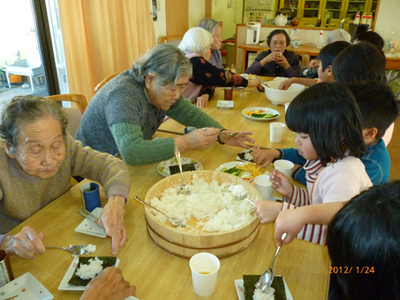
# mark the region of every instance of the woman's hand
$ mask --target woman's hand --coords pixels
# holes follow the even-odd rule
[[[125,198],[119,195],[113,195],[109,197],[109,198],[107,203],[102,210],[99,221],[99,226],[104,227],[108,237],[109,235],[112,240],[112,254],[116,254],[119,247],[124,245],[126,241],[127,235],[126,230],[124,226],[124,218],[125,212],[124,208],[125,202]]]
[[[275,169],[270,174],[270,180],[272,183],[272,187],[278,192],[284,196],[291,198],[293,193],[293,187],[288,178],[281,172]]]
[[[263,167],[261,168],[265,168],[275,159],[279,159],[280,155],[279,151],[275,149],[271,150],[261,150],[259,146],[255,145],[252,152],[254,163],[255,161],[256,165]]]
[[[217,140],[220,130],[219,128],[206,127],[194,130],[189,133],[179,137],[175,138],[175,145],[181,153],[192,150],[202,150],[206,149],[214,144]]]
[[[197,107],[202,108],[207,107],[209,99],[209,95],[208,94],[204,94],[198,97],[197,98]]]
[[[99,275],[92,279],[86,287],[80,299],[81,300],[121,300],[125,299],[130,296],[136,291],[136,287],[132,285],[123,278],[121,270],[117,268],[113,267],[106,267]]]
[[[269,223],[274,221],[281,210],[282,203],[279,203],[271,201],[254,201],[255,205],[254,210],[258,218],[262,224]]]
[[[286,70],[286,69],[290,68],[290,65],[287,60],[285,56],[283,55],[279,56],[275,61],[276,65],[277,64]]]
[[[247,141],[253,144],[255,141],[247,135],[252,135],[253,133],[254,132],[241,131],[237,136],[233,137],[228,137],[228,134],[232,134],[238,132],[236,131],[230,131],[226,130],[219,133],[220,141],[228,145],[233,146],[241,147],[246,149],[250,149],[252,147],[247,146],[243,141]]]
[[[287,79],[287,80],[282,81],[280,84],[278,89],[281,90],[285,90],[289,89],[292,84],[293,83],[291,79]]]
[[[277,62],[278,59],[282,56],[283,56],[281,52],[271,52],[268,56],[264,57],[260,62],[261,65],[263,66],[268,63],[271,62]]]
[[[43,245],[44,237],[45,237],[44,233],[36,231],[31,226],[25,226],[21,232],[14,236],[6,236],[3,240],[0,246],[0,249],[8,252],[14,254],[20,258],[27,259],[34,259],[36,255],[40,254],[41,255],[45,253],[45,246]]]
[[[262,90],[262,87],[261,82],[256,78],[254,78],[250,80],[249,79],[247,87],[255,87],[260,90],[261,88]]]

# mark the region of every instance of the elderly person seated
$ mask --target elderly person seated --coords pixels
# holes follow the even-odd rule
[[[80,142],[76,141],[66,132],[67,120],[59,104],[51,100],[33,96],[14,97],[3,112],[0,133],[3,142],[0,146],[0,167],[1,171],[0,188],[0,233],[7,232],[67,191],[71,188],[71,176],[80,176],[100,182],[104,187],[108,200],[101,213],[99,225],[105,228],[107,235],[112,237],[112,253],[117,253],[119,247],[126,242],[126,231],[124,225],[124,206],[130,190],[130,177],[125,165],[122,161],[108,154],[96,152],[88,147],[84,148]]]
[[[241,132],[237,137],[229,137],[226,130],[217,122],[182,96],[182,93],[192,74],[192,65],[181,50],[172,45],[166,43],[159,44],[152,48],[129,69],[116,76],[104,85],[95,95],[90,102],[83,115],[76,136],[84,145],[88,145],[97,150],[121,156],[128,165],[143,165],[155,163],[173,157],[177,148],[181,152],[205,149],[213,145],[216,141],[234,146],[249,148],[243,141],[255,142],[248,135],[253,133],[249,132]],[[162,123],[166,115],[184,125],[200,128],[189,133],[175,138],[152,139],[153,135]]]
[[[267,43],[271,50],[261,52],[255,59],[252,65],[245,70],[245,73],[266,76],[277,77],[275,76],[286,77],[295,77],[300,75],[300,63],[299,58],[296,53],[286,50],[290,43],[290,38],[286,31],[282,29],[275,29],[267,36]]]
[[[137,290],[135,286],[129,284],[123,277],[120,269],[113,267],[107,267],[94,278],[89,283],[85,288],[84,292],[79,300],[122,300],[133,294]],[[45,253],[45,247],[43,243],[45,235],[41,232],[36,231],[32,227],[26,226],[19,233],[14,236],[6,236],[0,237],[0,250],[6,251],[8,254],[15,255],[23,259],[34,259],[37,254],[41,255]]]
[[[203,28],[197,27],[188,30],[185,34],[179,46],[193,65],[193,74],[184,90],[183,95],[192,102],[197,101],[197,107],[205,107],[213,95],[216,86],[222,86],[226,87],[230,86],[255,87],[261,86],[259,81],[255,78],[249,82],[249,81],[241,76],[217,67],[210,63],[210,48],[213,42],[212,35]]]
[[[211,46],[211,55],[209,61],[211,63],[216,67],[221,69],[223,68],[222,63],[222,58],[220,50],[222,42],[221,34],[222,36],[222,27],[220,26],[220,22],[217,21],[209,18],[205,18],[200,21],[198,27],[200,27],[206,30],[212,34],[213,38],[213,42]]]

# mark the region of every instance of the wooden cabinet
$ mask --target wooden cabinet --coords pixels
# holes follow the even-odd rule
[[[372,12],[375,20],[375,14],[380,0],[305,0],[300,0],[296,1],[290,0],[280,0],[280,7],[291,7],[297,11],[297,18],[300,26],[307,26],[316,25],[318,17],[320,15],[322,20],[321,27],[335,28],[339,28],[340,21],[347,18],[353,20],[357,12],[360,12],[362,17],[363,12],[369,13]]]

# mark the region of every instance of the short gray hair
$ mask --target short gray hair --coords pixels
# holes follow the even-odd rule
[[[43,98],[29,95],[25,96],[17,96],[13,98],[11,102],[7,105],[2,113],[2,123],[0,127],[0,136],[10,147],[11,153],[15,153],[18,145],[17,142],[17,137],[21,127],[38,121],[44,118],[49,117],[53,118],[60,123],[62,134],[65,138],[67,134],[66,129],[68,121],[61,107],[60,103],[53,100]]]
[[[349,43],[350,43],[351,39],[351,36],[346,30],[342,29],[336,29],[334,30],[333,30],[328,34],[326,42],[328,44],[338,41],[345,41]]]
[[[134,63],[130,73],[139,82],[143,85],[145,84],[145,77],[152,73],[156,75],[156,82],[159,87],[171,84],[175,84],[179,77],[186,77],[190,78],[192,75],[192,65],[189,59],[185,57],[184,53],[174,45],[166,43],[162,43],[151,48],[138,60]]]
[[[215,30],[219,25],[220,27],[220,22],[209,18],[205,18],[200,21],[198,27],[200,27],[208,31],[213,35]]]
[[[178,47],[186,53],[189,52],[193,52],[203,56],[207,53],[209,47],[213,44],[214,40],[210,32],[204,29],[199,27],[195,27],[188,30],[183,37],[182,40]]]

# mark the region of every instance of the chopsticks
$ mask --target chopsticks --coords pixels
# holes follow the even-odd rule
[[[76,212],[80,213],[79,214],[91,221],[97,225],[98,225],[99,218],[85,209],[86,208],[82,208]]]
[[[259,145],[260,149],[267,150],[271,150],[271,148],[267,147],[260,146]],[[255,146],[252,144],[245,143],[245,145],[250,147],[252,148]]]
[[[170,130],[157,129],[158,133],[159,132],[169,133],[179,135],[183,135],[185,134],[181,132],[169,131]]]

